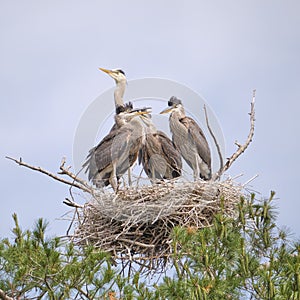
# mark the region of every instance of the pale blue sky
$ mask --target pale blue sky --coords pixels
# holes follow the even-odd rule
[[[50,221],[50,233],[55,234],[65,234],[66,224],[56,220],[69,209],[61,203],[68,194],[68,188],[42,175],[20,167],[5,159],[6,155],[23,158],[26,162],[42,166],[54,172],[58,169],[61,159],[64,155],[72,164],[72,150],[74,134],[81,116],[90,103],[103,92],[114,85],[113,80],[98,71],[98,67],[114,68],[119,67],[126,71],[128,79],[159,77],[176,81],[189,87],[203,96],[217,115],[222,126],[226,142],[228,157],[235,149],[234,140],[243,142],[248,132],[248,115],[252,89],[257,88],[256,127],[254,140],[247,152],[234,164],[229,173],[233,176],[243,173],[244,182],[256,174],[260,175],[251,185],[262,194],[258,197],[268,196],[271,189],[277,191],[280,224],[288,226],[299,236],[300,230],[298,215],[300,208],[298,192],[299,145],[300,55],[300,5],[298,1],[149,1],[25,1],[1,0],[0,5],[0,34],[1,134],[0,161],[2,173],[1,188],[0,235],[9,235],[12,224],[11,213],[17,212],[23,228],[30,227],[35,219],[43,217]]]

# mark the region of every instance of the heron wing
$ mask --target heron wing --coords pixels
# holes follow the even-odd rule
[[[119,130],[115,129],[117,130],[110,131],[101,141],[98,145],[89,150],[89,153],[85,162],[83,165],[84,169],[86,166],[86,174],[88,171],[88,179],[90,180],[94,178],[97,174],[103,170],[109,165],[112,163],[112,146],[115,139],[118,134]]]
[[[181,156],[179,152],[175,147],[173,143],[164,132],[160,131],[159,131],[155,134],[158,136],[160,144],[161,144],[161,148],[164,154],[164,156],[168,164],[168,167],[172,169],[171,170],[170,174],[172,178],[178,177],[181,175],[182,163]]]
[[[188,117],[183,117],[185,118],[180,119],[180,121],[188,130],[189,137],[191,141],[195,144],[197,151],[202,160],[208,165],[210,166],[211,164],[211,156],[209,146],[204,134],[202,130],[199,126],[192,118]]]
[[[151,178],[162,179],[163,176],[160,173],[165,171],[162,171],[164,164],[165,166],[165,161],[161,161],[162,151],[160,142],[155,133],[148,133],[146,136],[146,141],[142,148],[142,162],[145,173],[149,176],[147,177]]]

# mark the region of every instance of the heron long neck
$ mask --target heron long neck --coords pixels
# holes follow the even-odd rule
[[[170,129],[174,138],[174,135],[178,136],[185,137],[187,129],[186,128],[180,121],[181,119],[185,117],[185,113],[183,109],[179,111],[175,111],[171,113],[169,121],[170,121]]]
[[[143,116],[145,117],[141,117],[141,119],[143,122],[143,124],[147,133],[156,133],[157,131],[157,130],[150,116]]]
[[[114,93],[114,95],[115,107],[122,106],[124,106],[123,96],[124,96],[126,85],[126,81],[119,81],[121,82],[117,82],[116,87]]]
[[[141,141],[143,145],[145,142],[146,129],[144,125],[144,123],[141,118],[142,117],[136,116],[138,117],[132,118],[134,119],[130,122],[134,129],[134,134],[136,137],[137,138],[141,138]]]

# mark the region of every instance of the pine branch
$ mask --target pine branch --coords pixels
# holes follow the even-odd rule
[[[7,300],[15,300],[11,297],[7,296],[5,292],[4,291],[0,289],[0,299]]]

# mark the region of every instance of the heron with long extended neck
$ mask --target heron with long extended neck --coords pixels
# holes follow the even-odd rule
[[[145,141],[141,150],[139,157],[139,162],[142,163],[144,171],[153,183],[157,179],[170,179],[178,177],[181,175],[182,164],[180,154],[175,148],[171,140],[161,131],[157,131],[149,115],[144,115],[142,119],[144,121],[146,132],[147,132]],[[116,113],[119,109],[128,111],[132,109],[132,104],[131,102],[124,104],[123,98],[127,82],[125,72],[120,69],[108,70],[110,69],[98,68],[107,74],[115,80],[116,86],[114,93],[114,98]],[[111,130],[115,130],[118,126],[116,122]],[[129,183],[131,186],[131,177],[129,173]]]
[[[120,69],[116,69],[108,70],[110,69],[99,68],[99,69],[107,74],[115,80],[116,86],[114,93],[114,98],[115,106],[116,110],[119,106],[123,107],[125,106],[124,104],[123,97],[125,92],[127,81],[125,74],[125,72]]]
[[[193,118],[187,117],[181,100],[173,96],[168,102],[168,107],[160,113],[170,113],[169,124],[172,135],[173,142],[174,144],[193,171],[194,180],[197,180],[199,177],[205,180],[211,179],[211,155],[209,146],[205,136],[202,130]]]

